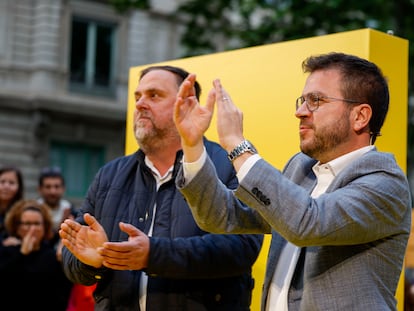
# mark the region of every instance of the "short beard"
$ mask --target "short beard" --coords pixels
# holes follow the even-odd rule
[[[302,152],[311,157],[317,160],[319,160],[328,154],[332,153],[338,146],[348,141],[349,137],[350,126],[349,121],[349,112],[343,114],[335,124],[331,124],[326,127],[317,129],[314,128],[314,136],[312,142],[305,144],[301,140],[300,147]]]
[[[142,150],[146,155],[155,153],[177,139],[179,140],[178,132],[171,130],[176,128],[174,127],[166,127],[161,129],[156,127],[153,123],[153,126],[149,129],[147,128],[137,127],[135,125],[134,129],[135,137],[138,144]]]

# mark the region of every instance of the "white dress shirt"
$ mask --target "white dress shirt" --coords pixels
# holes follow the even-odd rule
[[[173,166],[171,166],[169,170],[162,177],[151,161],[145,156],[145,161],[146,165],[150,168],[154,177],[156,181],[157,192],[162,184],[168,181],[172,178]],[[139,290],[139,302],[141,311],[146,311],[146,301],[147,291],[148,275],[142,270],[141,274]],[[155,218],[156,210],[156,203],[153,208],[153,214],[151,224],[149,231],[147,235],[152,236],[154,222]]]

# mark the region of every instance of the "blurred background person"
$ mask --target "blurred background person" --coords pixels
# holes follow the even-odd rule
[[[15,238],[14,243],[7,246],[0,244],[0,272],[2,283],[5,285],[0,293],[0,298],[2,305],[1,310],[52,310],[57,311],[66,309],[72,284],[66,277],[51,240],[53,236],[51,215],[47,206],[39,203],[35,200],[22,200],[14,204],[6,216],[5,225],[8,235]]]
[[[6,232],[4,225],[4,221],[6,214],[13,204],[19,200],[23,198],[24,192],[24,186],[22,174],[20,170],[16,167],[10,166],[7,166],[0,168],[0,242],[5,238]]]
[[[54,243],[59,239],[58,232],[60,228],[60,224],[67,218],[74,218],[76,215],[76,208],[71,202],[63,198],[65,193],[65,180],[61,170],[59,167],[46,167],[41,170],[38,180],[38,192],[39,194],[38,203],[45,203],[50,208],[53,224],[52,228],[54,233]]]

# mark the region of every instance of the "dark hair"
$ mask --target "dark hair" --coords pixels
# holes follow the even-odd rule
[[[22,199],[24,194],[24,185],[22,172],[17,167],[11,166],[7,166],[0,168],[0,176],[8,172],[13,172],[16,174],[18,182],[18,190],[14,197],[12,199],[9,205],[9,206],[13,205],[17,201]]]
[[[41,187],[43,185],[44,179],[49,178],[60,178],[62,182],[62,185],[65,185],[65,182],[64,177],[60,168],[61,167],[55,166],[51,166],[53,167],[46,167],[42,169],[39,175],[38,182],[39,187]]]
[[[49,240],[53,238],[52,221],[52,217],[48,206],[35,200],[20,200],[14,204],[10,210],[7,214],[5,220],[5,226],[7,230],[9,235],[17,237],[17,233],[21,220],[22,213],[28,210],[38,211],[42,215],[45,234],[45,239]]]
[[[369,125],[371,137],[371,142],[374,143],[377,136],[381,135],[380,131],[385,119],[389,106],[389,91],[387,81],[379,67],[373,63],[365,59],[352,55],[341,53],[332,52],[332,53],[309,57],[302,64],[303,71],[311,73],[318,70],[335,69],[341,71],[341,91],[344,98],[355,100],[361,103],[366,103],[371,106],[372,112],[372,116]]]
[[[177,79],[177,85],[180,86],[182,82],[186,79],[189,74],[190,73],[181,68],[172,66],[164,65],[166,66],[152,66],[148,67],[141,71],[140,77],[139,80],[140,80],[149,72],[155,70],[163,70],[168,71],[176,75]],[[201,93],[201,87],[197,81],[195,81],[194,87],[197,100],[199,100]]]

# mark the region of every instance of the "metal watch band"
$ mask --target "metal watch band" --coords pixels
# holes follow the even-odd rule
[[[238,157],[245,153],[246,152],[248,152],[252,154],[256,154],[257,152],[255,148],[248,140],[244,140],[231,151],[228,155],[228,159],[232,162]]]

